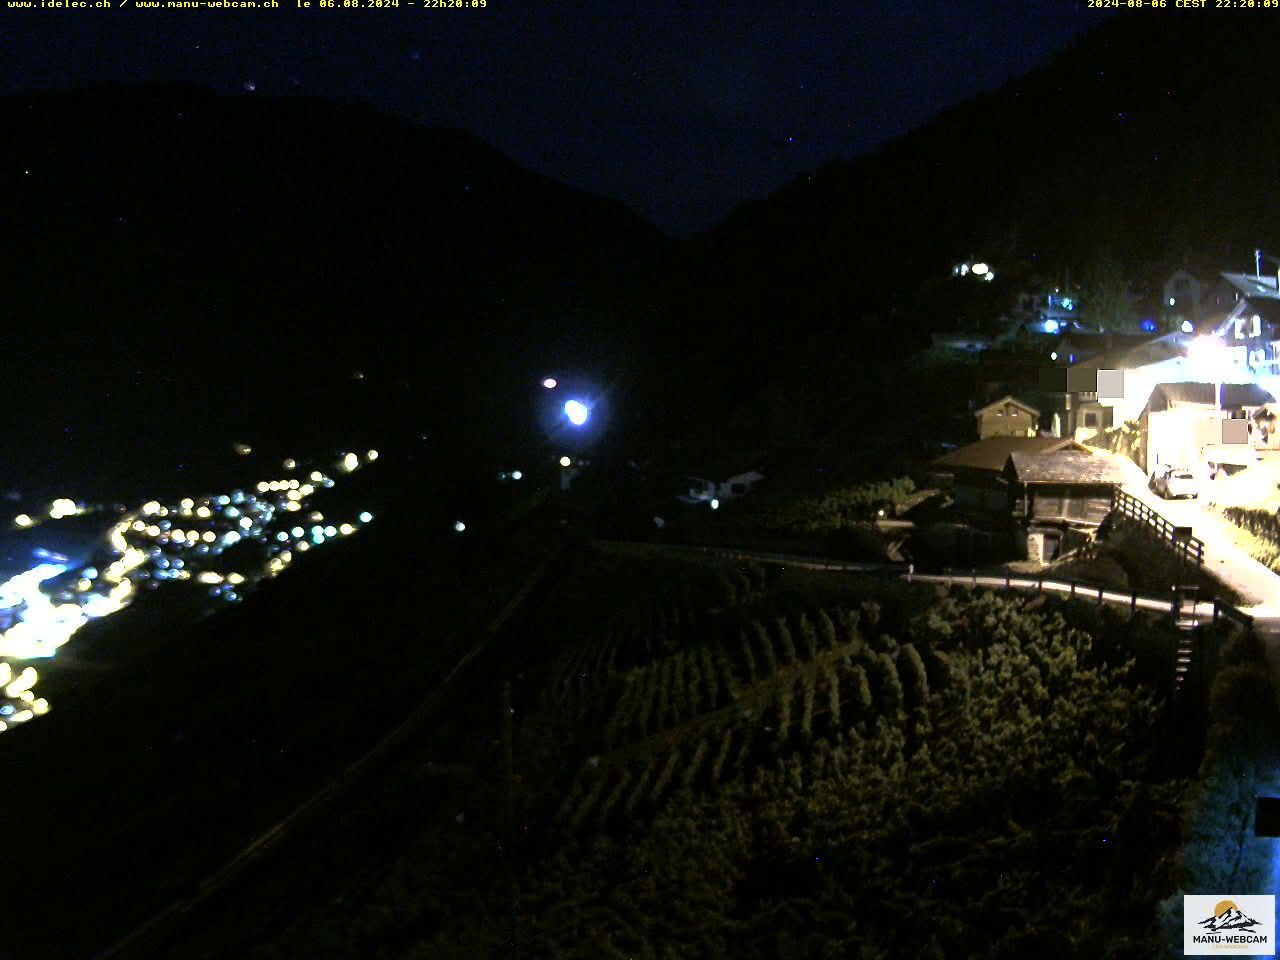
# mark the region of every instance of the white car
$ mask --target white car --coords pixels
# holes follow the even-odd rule
[[[1152,490],[1165,499],[1188,497],[1195,498],[1199,495],[1199,482],[1191,470],[1184,467],[1169,466],[1158,468],[1152,479]]]

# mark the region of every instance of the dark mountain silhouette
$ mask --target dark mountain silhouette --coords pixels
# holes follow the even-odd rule
[[[874,154],[828,164],[761,201],[743,204],[725,222],[691,242],[680,287],[702,360],[734,373],[733,387],[765,382],[788,364],[779,348],[822,333],[860,353],[902,357],[904,347],[926,344],[928,331],[953,328],[964,309],[949,278],[950,266],[973,256],[990,261],[998,272],[997,283],[971,289],[998,310],[1000,299],[1035,277],[1079,276],[1103,252],[1109,252],[1132,282],[1145,282],[1184,265],[1203,271],[1252,266],[1254,246],[1280,246],[1272,195],[1280,146],[1279,64],[1270,53],[1280,41],[1280,23],[1180,12],[1177,16],[1112,19],[1031,74],[952,109]]]
[[[0,278],[7,304],[2,348],[10,439],[58,459],[64,434],[86,436],[91,447],[116,450],[126,421],[149,433],[207,421],[211,404],[232,434],[234,421],[269,409],[287,420],[304,405],[279,401],[361,368],[427,384],[440,396],[492,397],[527,369],[635,354],[635,332],[646,332],[625,304],[642,303],[648,266],[667,244],[659,230],[621,205],[532,174],[465,132],[412,125],[367,109],[299,98],[272,101],[168,85],[33,94],[0,100]]]

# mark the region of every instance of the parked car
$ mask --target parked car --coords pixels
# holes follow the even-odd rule
[[[1157,469],[1152,479],[1152,490],[1165,499],[1188,497],[1195,498],[1199,496],[1199,482],[1191,470],[1185,467],[1171,466],[1166,466]]]

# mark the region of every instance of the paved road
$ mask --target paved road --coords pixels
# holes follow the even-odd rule
[[[1124,490],[1162,515],[1172,524],[1191,527],[1193,535],[1204,542],[1204,562],[1207,568],[1243,598],[1242,608],[1256,617],[1280,616],[1280,577],[1237,546],[1228,523],[1209,510],[1201,500],[1164,500],[1148,488],[1148,479],[1130,459],[1103,451],[1095,451],[1101,455],[1111,457],[1125,475]]]

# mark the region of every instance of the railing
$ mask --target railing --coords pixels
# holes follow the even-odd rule
[[[1113,487],[1112,509],[1123,517],[1148,528],[1156,538],[1169,545],[1175,552],[1183,554],[1198,565],[1203,565],[1203,541],[1195,537],[1179,533],[1177,528],[1149,506],[1118,487]]]
[[[768,563],[784,563],[811,569],[856,572],[889,572],[908,582],[921,582],[978,588],[1030,590],[1065,594],[1069,597],[1092,600],[1098,605],[1109,603],[1128,607],[1131,614],[1141,609],[1165,612],[1176,622],[1189,614],[1197,623],[1203,618],[1225,618],[1246,627],[1252,626],[1253,617],[1225,601],[1214,598],[1186,604],[1181,589],[1172,587],[1169,595],[1159,596],[1110,588],[1105,585],[1076,579],[1060,580],[1047,579],[1043,576],[1017,576],[1006,570],[1002,575],[979,574],[975,568],[964,571],[948,567],[940,574],[917,573],[911,564],[843,561],[805,556],[721,547],[636,542],[610,541],[607,546],[625,549],[655,549],[696,553],[730,559],[750,559]]]

